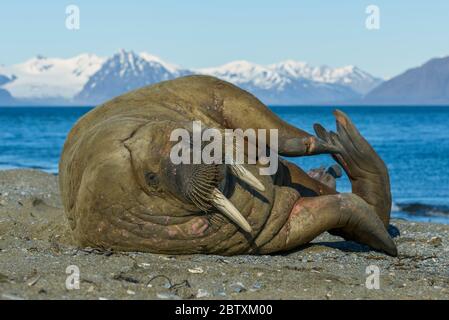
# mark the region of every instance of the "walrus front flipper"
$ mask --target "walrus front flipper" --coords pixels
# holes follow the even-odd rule
[[[195,75],[176,79],[176,88],[173,83],[159,84],[160,87],[167,85],[173,86],[170,90],[171,93],[176,92],[179,96],[181,92],[187,93],[190,101],[202,114],[215,121],[226,128],[230,129],[255,130],[261,129],[270,130],[274,129],[277,130],[276,151],[282,156],[290,157],[307,156],[326,153],[336,153],[340,151],[334,146],[284,121],[253,95],[225,81],[213,77],[201,75]],[[266,137],[266,141],[272,150],[273,144],[270,144],[271,134]]]
[[[321,125],[317,124],[314,127],[317,136],[329,143],[333,144],[341,150],[339,154],[332,154],[333,158],[342,166],[351,181],[353,193],[358,195],[374,208],[375,212],[382,221],[385,227],[388,227],[391,209],[391,197],[389,177],[385,164],[368,142],[363,138],[347,115],[337,109],[334,113],[337,121],[337,133],[331,132],[327,132]]]
[[[272,240],[259,249],[259,253],[268,253],[283,250],[291,250],[298,246],[308,243],[321,234],[326,231],[333,230],[339,230],[341,233],[349,235],[351,239],[377,250],[382,251],[392,256],[397,256],[397,252],[396,245],[390,237],[382,222],[375,213],[373,207],[366,203],[363,199],[356,195],[351,193],[342,193],[344,194],[327,195],[315,197],[300,198],[293,207],[288,220],[284,226]]]

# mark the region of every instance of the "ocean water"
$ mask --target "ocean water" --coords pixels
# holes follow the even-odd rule
[[[393,217],[417,221],[429,221],[449,224],[449,108],[445,107],[347,107],[342,109],[350,116],[360,131],[385,161],[389,168],[393,198]],[[0,169],[25,168],[34,168],[57,174],[59,157],[67,133],[79,117],[91,109],[84,107],[0,107]],[[272,107],[273,111],[286,121],[309,132],[313,132],[312,126],[317,121],[329,130],[335,130],[335,121],[332,114],[333,107]],[[334,163],[331,157],[327,155],[289,159],[305,169],[327,166]],[[350,191],[350,185],[346,176],[338,180],[338,190],[343,191]]]

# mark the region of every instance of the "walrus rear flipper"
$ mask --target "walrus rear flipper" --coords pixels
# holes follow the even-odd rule
[[[391,206],[391,197],[389,176],[385,164],[368,142],[363,137],[346,114],[341,111],[337,110],[334,112],[337,122],[337,133],[331,132],[327,132],[320,124],[315,124],[314,127],[317,136],[340,149],[340,153],[331,155],[342,166],[351,181],[352,187],[352,192],[362,198],[375,209],[376,213],[387,228],[390,220]]]
[[[383,223],[385,229],[389,226],[391,207],[391,197],[389,177],[387,169],[384,163],[371,146],[361,135],[347,115],[337,109],[334,113],[337,121],[337,133],[331,132],[327,132],[320,124],[315,124],[314,128],[317,136],[326,141],[337,146],[342,151],[338,154],[332,154],[333,158],[341,165],[347,174],[352,184],[352,192],[362,198],[373,210]],[[349,230],[335,229],[329,232],[349,240],[361,241],[360,236]]]
[[[342,235],[347,235],[347,238],[369,246],[374,249],[384,252],[392,256],[397,256],[397,250],[395,244],[389,235],[382,222],[375,213],[373,207],[368,204],[360,197],[351,193],[342,193],[344,194],[327,195],[316,197],[312,197],[300,198],[293,207],[288,220],[284,226],[272,240],[260,248],[258,248],[259,253],[269,253],[281,250],[290,250],[308,243],[325,231],[336,230]]]

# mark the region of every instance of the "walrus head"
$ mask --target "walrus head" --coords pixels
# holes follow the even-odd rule
[[[175,164],[170,155],[175,143],[168,139],[171,133],[177,129],[176,124],[165,123],[160,124],[156,123],[142,127],[124,144],[129,152],[132,160],[132,167],[142,189],[148,189],[150,194],[158,193],[167,195],[167,199],[175,199],[182,203],[184,208],[201,213],[210,213],[217,210],[223,214],[246,232],[251,232],[252,228],[240,212],[223,193],[229,193],[234,179],[239,180],[255,190],[263,192],[265,187],[244,165],[231,162],[230,164],[222,163],[203,164],[193,164],[193,148],[189,147],[187,153],[188,163]],[[151,149],[146,152],[141,152],[154,147],[165,146],[155,153]]]
[[[218,254],[265,253],[288,250],[308,242],[326,230],[393,255],[397,254],[395,245],[385,230],[389,220],[391,201],[388,176],[385,165],[368,143],[359,133],[348,117],[340,112],[336,112],[338,133],[329,133],[322,127],[316,126],[317,138],[280,120],[252,95],[226,82],[210,77],[192,76],[169,81],[141,89],[119,97],[91,111],[79,120],[68,136],[60,162],[60,187],[65,210],[75,238],[80,245],[119,250],[132,250],[179,254],[186,253],[213,253]],[[278,153],[282,156],[302,156],[329,152],[348,174],[353,186],[353,194],[339,194],[332,183],[328,185],[329,176],[314,179],[295,165],[283,159],[279,160],[277,173],[270,175],[260,175],[261,164],[211,163],[175,163],[170,155],[175,143],[170,137],[173,131],[199,119],[209,128],[275,129],[279,131]]]

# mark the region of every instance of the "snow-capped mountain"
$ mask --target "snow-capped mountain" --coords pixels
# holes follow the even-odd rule
[[[260,65],[246,61],[236,61],[217,67],[189,70],[167,62],[158,57],[145,52],[137,54],[131,51],[122,50],[107,59],[91,54],[82,54],[69,59],[36,57],[22,63],[7,67],[0,66],[0,87],[3,91],[4,97],[8,92],[13,98],[29,103],[42,103],[48,101],[63,104],[98,104],[126,92],[140,87],[190,74],[203,74],[215,76],[233,83],[251,92],[267,104],[310,104],[331,103],[355,100],[382,81],[353,66],[338,68],[332,68],[325,66],[317,67],[311,66],[306,63],[290,60],[270,65]]]
[[[47,58],[42,56],[38,56],[19,64],[8,67],[0,67],[0,74],[12,79],[1,87],[7,90],[14,98],[28,100],[55,98],[70,99],[81,90],[92,75],[99,70],[105,59],[92,54],[82,54],[69,59],[53,58]]]
[[[236,61],[214,68],[197,69],[194,73],[210,75],[220,78],[233,83],[251,92],[264,102],[268,104],[310,104],[325,103],[333,101],[351,100],[359,97],[358,93],[348,86],[332,83],[328,81],[317,81],[309,75],[306,78],[306,73],[300,67],[302,63],[291,61],[274,65],[264,66],[245,61]]]
[[[288,81],[288,78],[282,76],[276,72],[266,67],[242,60],[243,61],[236,61],[214,68],[207,68],[195,70],[195,73],[214,76],[238,85],[250,85],[262,89],[282,88]]]
[[[139,55],[141,58],[150,63],[160,64],[161,65],[167,70],[173,74],[177,74],[181,72],[182,72],[182,68],[174,64],[164,61],[160,58],[156,56],[146,52],[141,52]]]
[[[1,86],[16,79],[16,76],[14,75],[8,77],[8,76],[0,74],[0,86]]]
[[[274,71],[284,76],[295,79],[301,78],[323,83],[338,84],[349,87],[360,94],[365,94],[381,83],[381,79],[374,77],[366,72],[352,65],[338,68],[333,68],[326,66],[311,66],[304,62],[295,61],[291,60],[287,60],[276,64],[270,65],[269,68]]]
[[[173,79],[184,74],[182,70],[173,65],[164,62],[158,58],[145,53],[140,55],[130,51],[121,50],[116,54],[106,60],[98,71],[91,76],[80,92],[76,95],[75,100],[84,103],[92,103],[96,104],[101,103],[111,98],[141,87],[163,81]]]

